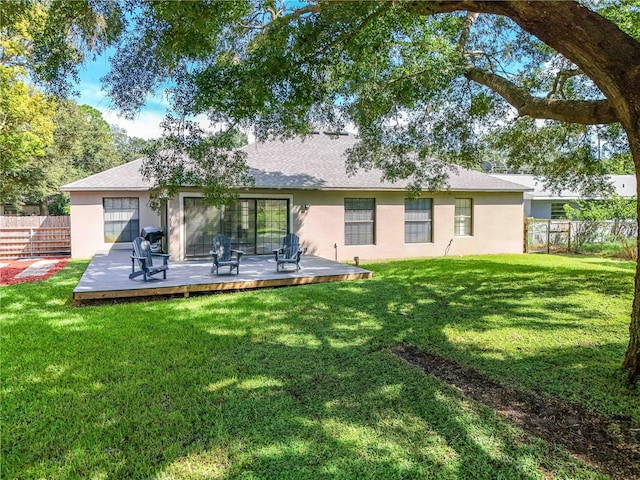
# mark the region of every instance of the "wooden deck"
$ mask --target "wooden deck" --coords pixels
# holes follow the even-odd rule
[[[239,274],[228,274],[225,269],[221,269],[221,274],[217,276],[211,273],[212,262],[206,259],[178,262],[170,261],[166,280],[162,279],[162,274],[145,282],[141,276],[134,279],[128,279],[131,268],[130,252],[126,250],[114,250],[106,254],[98,254],[92,260],[73,292],[73,297],[76,302],[110,299],[171,295],[181,295],[187,298],[191,293],[206,292],[218,292],[300,285],[307,284],[364,279],[372,277],[372,272],[354,266],[336,262],[312,255],[303,255],[299,273],[290,265],[287,271],[276,272],[276,264],[273,256],[247,256],[242,258]]]

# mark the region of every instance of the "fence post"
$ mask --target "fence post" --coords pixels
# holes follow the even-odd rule
[[[33,247],[34,229],[32,228],[30,228],[29,238],[29,242],[30,258],[33,258]]]
[[[573,221],[569,220],[568,229],[568,252],[571,253],[571,230],[572,222]]]
[[[547,236],[546,240],[547,246],[547,252],[549,255],[550,251],[550,234],[551,220],[548,220],[547,223]]]

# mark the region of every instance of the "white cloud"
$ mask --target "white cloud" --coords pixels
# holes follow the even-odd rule
[[[99,107],[94,107],[100,110],[106,122],[112,125],[115,125],[126,130],[128,135],[132,137],[138,137],[146,139],[159,138],[162,132],[160,124],[164,118],[164,114],[156,112],[141,112],[136,118],[132,120],[124,118],[118,115],[116,111]]]
[[[144,109],[132,120],[121,117],[115,110],[101,107],[102,106],[95,106],[102,114],[105,121],[111,125],[115,125],[126,130],[129,136],[147,139],[159,138],[162,134],[161,123],[164,119],[166,113],[158,110],[152,111]],[[212,125],[206,115],[199,115],[194,118],[206,131],[213,133],[221,130],[221,124]]]

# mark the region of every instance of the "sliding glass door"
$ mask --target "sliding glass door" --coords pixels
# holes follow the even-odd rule
[[[255,254],[272,254],[273,250],[281,247],[283,237],[287,235],[288,231],[288,221],[289,217],[288,210],[288,201],[280,199],[256,199],[256,229]]]
[[[240,199],[234,204],[218,208],[205,204],[201,197],[184,197],[184,216],[186,240],[185,253],[187,257],[207,256],[211,248],[213,237],[220,232],[231,238],[232,248],[241,250],[248,254],[271,254],[273,249],[279,248],[282,238],[289,232],[289,203],[287,199],[260,199],[244,198]]]

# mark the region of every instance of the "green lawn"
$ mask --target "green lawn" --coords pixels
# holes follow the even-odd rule
[[[626,347],[634,270],[633,263],[599,258],[522,255],[410,260],[363,265],[376,273],[370,280],[141,303],[75,307],[70,302],[71,292],[87,263],[76,262],[46,282],[1,287],[2,478],[152,478],[167,479],[244,478],[404,478],[601,478],[554,446],[529,438],[485,407],[465,399],[453,389],[396,358],[389,348],[403,341],[470,365],[505,385],[583,404],[607,416],[626,415],[640,422],[640,392],[625,389],[620,364]]]

